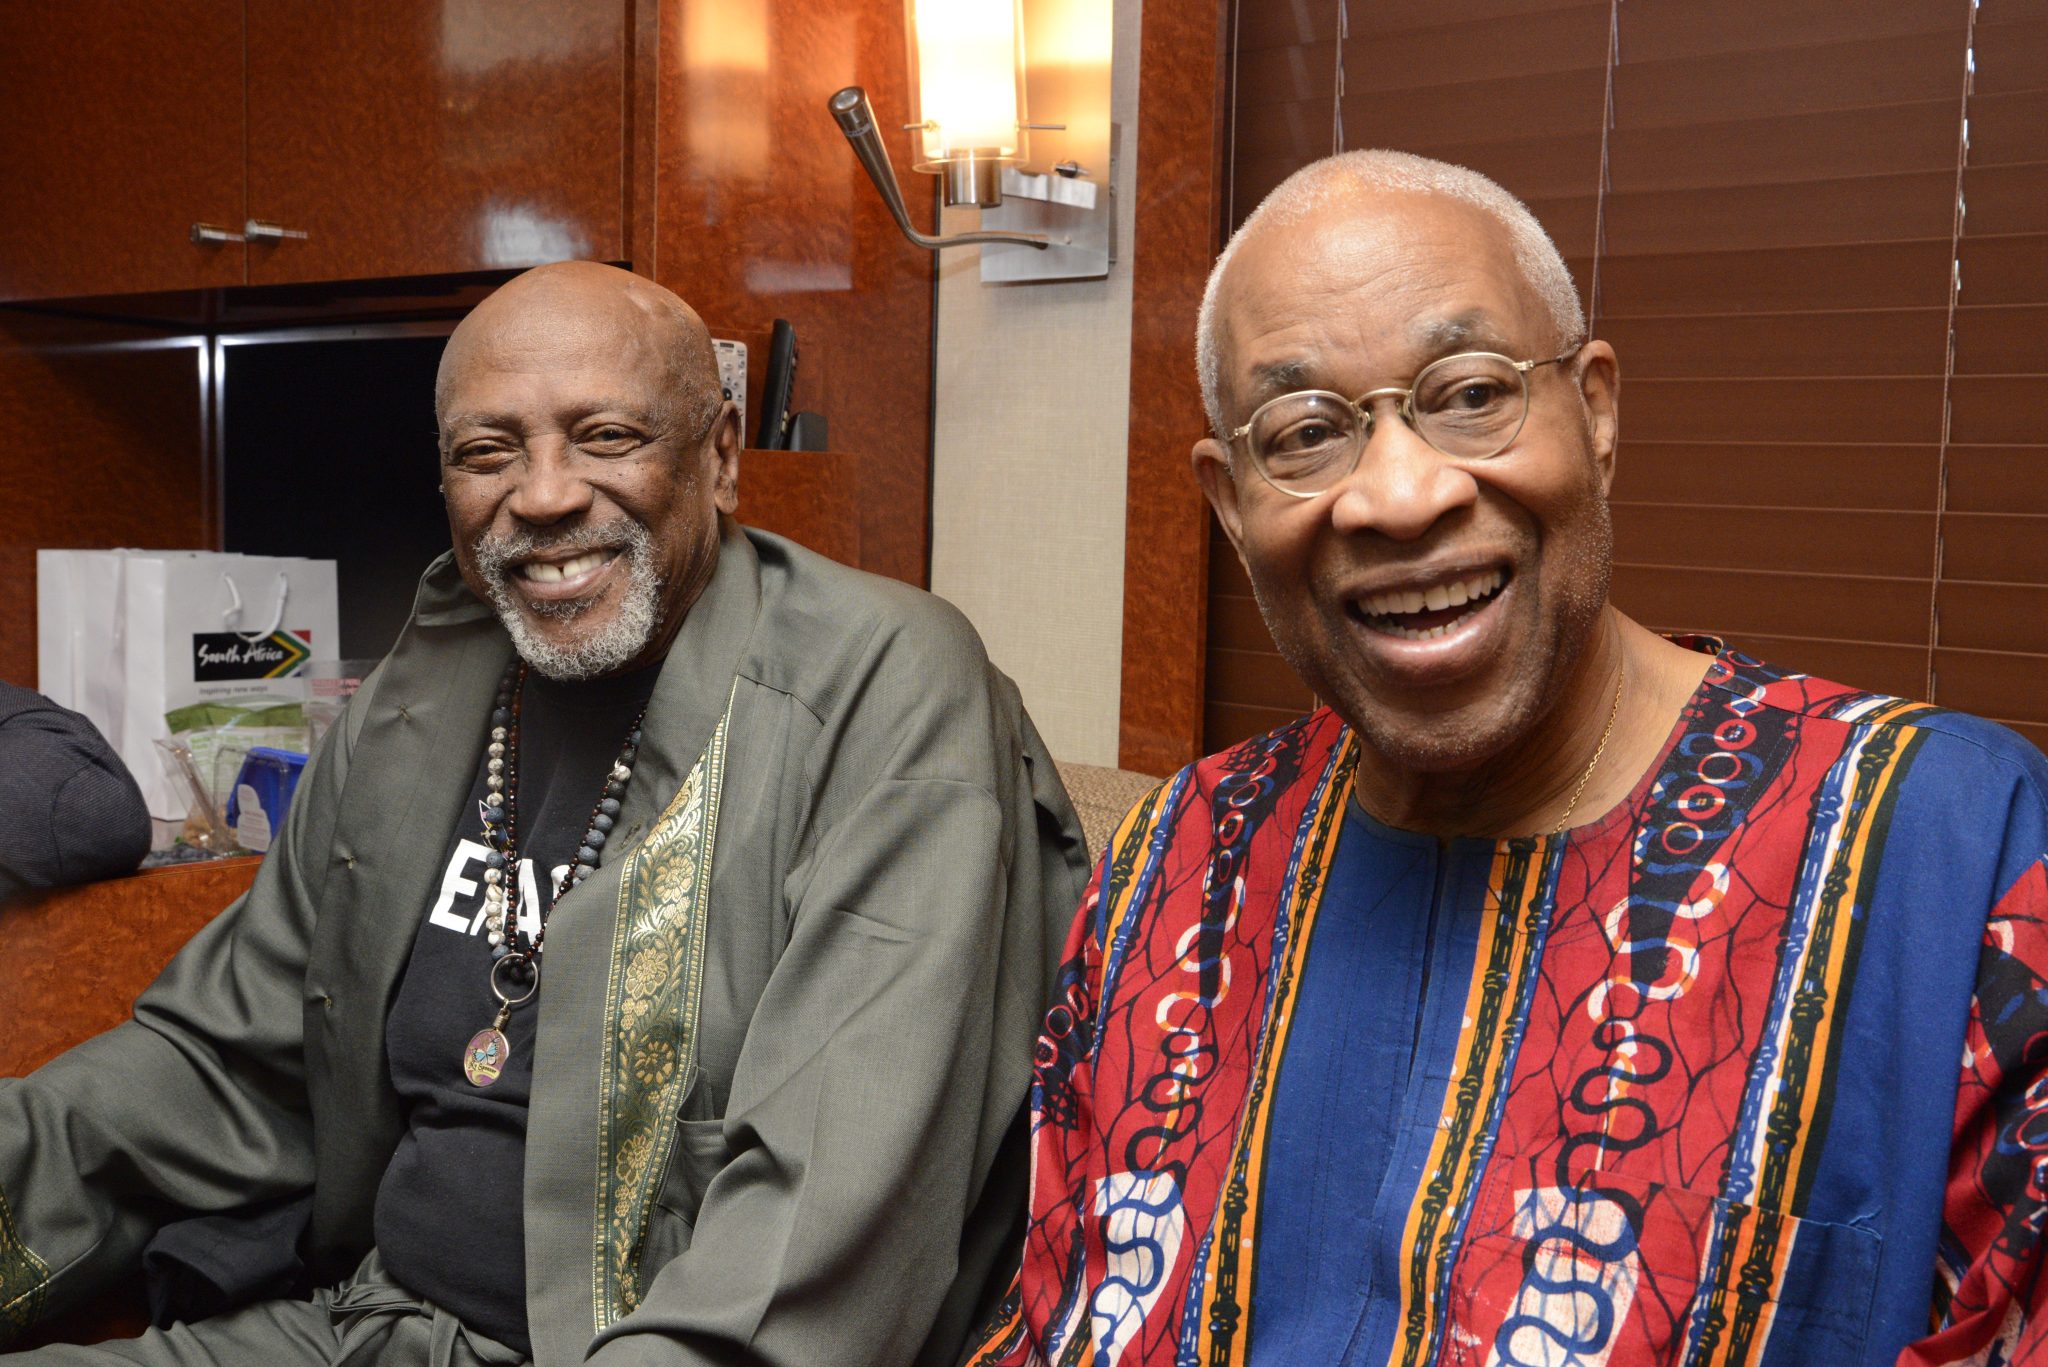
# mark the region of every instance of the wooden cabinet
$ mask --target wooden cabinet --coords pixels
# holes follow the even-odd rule
[[[0,188],[0,298],[16,299],[198,288],[243,283],[246,263],[240,246],[196,246],[190,228],[200,221],[239,227],[246,216],[243,179],[243,0],[87,0],[83,3],[0,3]]]
[[[248,284],[390,277],[518,267],[567,258],[621,259],[624,254],[624,121],[626,0],[460,0],[287,4],[267,0],[247,6],[248,198],[250,215],[308,235],[249,246]]]
[[[624,257],[627,0],[442,0],[360,0],[344,5],[206,0],[92,0],[0,5],[0,181],[8,188],[8,211],[0,226],[0,300],[452,273],[518,267],[566,257]],[[195,222],[241,231],[247,219],[278,225],[287,235],[207,246],[190,239]]]

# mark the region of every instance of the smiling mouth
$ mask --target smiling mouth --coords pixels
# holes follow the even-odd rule
[[[515,573],[522,579],[533,584],[557,584],[578,579],[603,567],[620,554],[616,548],[587,552],[567,561],[557,562],[530,561],[517,567]]]
[[[1419,589],[1394,589],[1365,596],[1349,604],[1352,615],[1371,629],[1408,641],[1423,641],[1443,637],[1486,606],[1505,586],[1508,576],[1503,570],[1494,569],[1476,573],[1460,580]]]

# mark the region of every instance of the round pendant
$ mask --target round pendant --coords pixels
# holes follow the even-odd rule
[[[510,1046],[506,1036],[497,1028],[485,1028],[472,1037],[465,1051],[463,1065],[466,1078],[473,1086],[488,1087],[499,1078],[509,1060]]]

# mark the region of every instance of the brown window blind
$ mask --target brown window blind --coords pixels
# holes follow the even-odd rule
[[[1546,224],[1579,280],[1596,333],[1616,345],[1623,377],[1614,600],[1648,626],[1712,631],[1780,665],[1991,716],[2048,745],[2048,3],[1999,0],[1977,13],[1967,0],[1735,0],[1709,7],[1669,0],[1352,4],[1323,2],[1324,25],[1264,23],[1260,71],[1325,72],[1294,101],[1247,88],[1242,17],[1232,162],[1236,222],[1285,174],[1335,146],[1407,149],[1477,167],[1523,198]],[[1212,557],[1209,740],[1213,748],[1273,723],[1284,668],[1261,633],[1237,562],[1221,545]],[[1268,112],[1313,103],[1318,91],[1330,101],[1329,142],[1312,147],[1272,133]]]
[[[1232,17],[1231,86],[1228,215],[1232,229],[1286,175],[1332,150],[1336,137],[1340,6],[1324,0],[1301,4],[1243,3]],[[1204,748],[1207,752],[1276,726],[1314,706],[1314,698],[1280,659],[1264,626],[1241,565],[1212,516],[1204,684]]]

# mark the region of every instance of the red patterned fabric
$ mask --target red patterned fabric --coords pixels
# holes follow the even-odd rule
[[[1447,1079],[1402,1220],[1370,1232],[1397,1245],[1396,1269],[1344,1312],[1362,1325],[1342,1361],[1379,1364],[2004,1364],[2048,1360],[2048,1288],[2041,1282],[2048,1190],[2048,762],[2008,733],[1971,719],[1782,672],[1722,652],[1652,772],[1616,814],[1559,838],[1504,840],[1482,849],[1467,975],[1420,989],[1456,995],[1451,1028],[1417,1037],[1418,1066]],[[1078,919],[1036,1064],[1031,1219],[1019,1283],[969,1360],[983,1367],[1260,1364],[1257,1297],[1285,1294],[1292,1269],[1261,1262],[1275,1095],[1292,1032],[1319,1028],[1293,1011],[1345,812],[1356,742],[1324,711],[1191,767],[1146,798],[1118,830]]]

